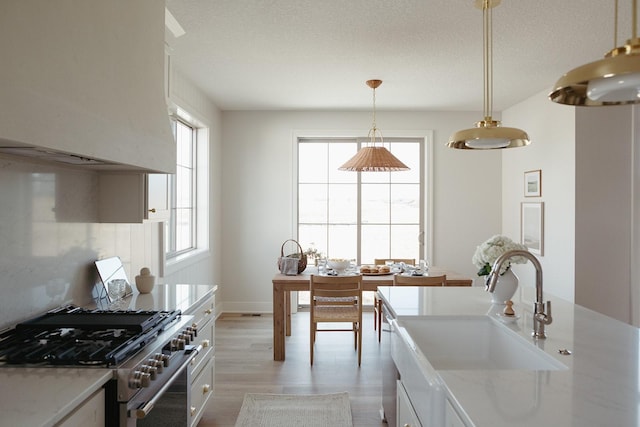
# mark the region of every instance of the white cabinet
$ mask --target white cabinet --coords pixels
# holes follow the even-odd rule
[[[215,367],[215,293],[201,302],[194,305],[184,313],[194,315],[193,323],[197,329],[197,336],[193,343],[195,345],[202,345],[202,351],[191,361],[191,375],[189,411],[189,426],[195,427],[202,417],[205,406],[213,398],[214,389]]]
[[[145,184],[146,196],[144,200],[146,202],[144,210],[146,216],[145,219],[155,221],[160,221],[169,220],[170,214],[170,179],[171,175],[167,174],[145,174]]]
[[[146,220],[151,221],[161,221],[168,220],[170,213],[169,180],[170,174],[148,174],[133,172],[103,172],[98,175],[98,222],[105,223],[141,223]]]
[[[105,393],[104,389],[100,389],[88,398],[76,408],[64,419],[60,423],[56,424],[56,427],[105,427]]]
[[[397,409],[397,426],[400,427],[423,427],[422,426],[413,407],[410,399],[403,385],[401,380],[397,380],[397,399],[396,403]]]

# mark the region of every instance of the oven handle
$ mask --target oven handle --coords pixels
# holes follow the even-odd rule
[[[181,366],[176,371],[155,395],[149,401],[145,403],[143,407],[136,409],[136,418],[139,419],[145,418],[151,411],[154,407],[156,403],[173,383],[182,373],[189,365],[192,360],[202,351],[202,345],[198,345],[198,346],[190,352],[190,356],[185,363]]]

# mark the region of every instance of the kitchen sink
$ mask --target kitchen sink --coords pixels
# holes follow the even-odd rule
[[[475,315],[473,316],[433,316],[399,317],[397,321],[398,331],[404,338],[406,344],[421,352],[434,370],[563,370],[568,368],[550,355],[537,347],[532,340],[526,339],[501,322],[486,315]]]

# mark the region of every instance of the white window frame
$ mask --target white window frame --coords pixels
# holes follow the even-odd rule
[[[420,241],[422,258],[432,264],[433,244],[433,145],[433,130],[417,130],[413,131],[399,130],[385,130],[385,140],[392,141],[396,138],[415,138],[423,140],[424,155],[423,162],[424,172],[422,186],[424,205],[424,209],[422,221],[424,229],[421,233]],[[291,144],[292,150],[292,193],[293,197],[292,204],[292,225],[291,234],[297,238],[298,216],[298,140],[303,139],[360,138],[364,138],[361,131],[314,131],[299,130],[292,132]]]
[[[162,227],[162,233],[160,245],[163,260],[161,276],[166,276],[172,274],[209,256],[209,133],[209,127],[203,119],[178,107],[174,115],[182,121],[195,128],[194,164],[195,168],[194,199],[195,210],[193,245],[191,249],[177,253],[169,258],[166,249],[167,227]],[[171,197],[170,206],[172,212],[175,207],[175,197]],[[172,186],[176,180],[171,179]]]

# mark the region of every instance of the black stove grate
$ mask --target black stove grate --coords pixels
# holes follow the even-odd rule
[[[75,307],[67,307],[44,314],[39,317],[22,323],[0,335],[0,364],[58,365],[111,366],[117,365],[138,352],[157,337],[165,328],[181,315],[181,311],[108,311],[79,309]]]

